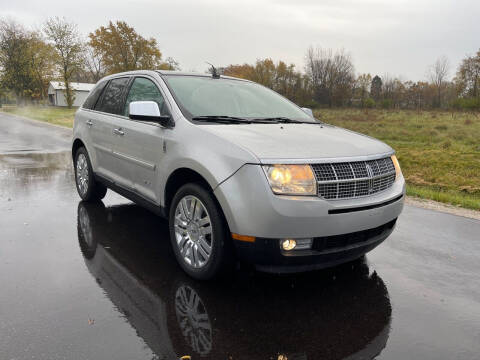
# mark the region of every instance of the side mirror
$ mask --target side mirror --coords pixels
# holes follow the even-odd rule
[[[300,108],[308,115],[313,118],[314,118],[313,112],[312,109],[304,107]]]
[[[161,116],[159,108],[157,103],[153,101],[134,101],[129,103],[129,118],[134,120],[138,120],[154,122],[166,127],[170,125],[170,116],[166,115]]]

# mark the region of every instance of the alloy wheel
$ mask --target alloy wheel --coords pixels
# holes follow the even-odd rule
[[[81,153],[79,155],[77,159],[76,168],[76,181],[79,189],[82,195],[85,195],[88,189],[89,181],[89,176],[87,159],[85,154]]]
[[[196,269],[204,267],[207,263],[212,253],[213,237],[211,220],[205,205],[196,197],[191,195],[187,195],[178,202],[175,212],[174,226],[176,243],[181,256],[186,264],[191,267]]]

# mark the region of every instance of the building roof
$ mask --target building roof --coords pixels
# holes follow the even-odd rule
[[[96,84],[85,83],[71,82],[70,85],[73,90],[80,91],[88,91],[92,90],[95,85]],[[65,87],[64,82],[54,81],[50,81],[50,84],[54,90],[65,90]]]

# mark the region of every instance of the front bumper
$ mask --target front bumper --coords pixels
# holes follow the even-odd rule
[[[257,238],[254,243],[248,243],[239,241],[235,241],[236,252],[239,259],[255,264],[257,269],[266,272],[285,273],[307,271],[329,267],[357,259],[373,249],[384,241],[391,233],[395,226],[396,218],[388,223],[376,228],[353,233],[326,237],[318,237],[313,239],[313,245],[311,250],[301,250],[285,251],[280,248],[280,239],[275,239]]]
[[[337,251],[333,254],[305,254],[294,258],[281,253],[278,239],[287,238],[316,238],[355,233],[380,227],[397,219],[403,209],[405,189],[405,183],[403,176],[399,177],[389,189],[368,197],[344,200],[327,200],[311,196],[279,196],[273,194],[260,166],[246,164],[232,176],[218,186],[214,191],[224,213],[232,233],[257,237],[256,243],[239,244],[235,241],[240,257],[244,257],[261,266],[280,265],[305,266],[317,263],[324,264],[347,261],[351,258],[359,257],[382,242],[391,232],[387,232],[366,245],[346,251]],[[272,257],[268,253],[274,250],[279,252]]]
[[[403,177],[398,178],[390,188],[382,192],[363,198],[344,200],[326,200],[313,196],[282,196],[274,195],[260,166],[246,164],[232,176],[218,186],[214,191],[225,215],[231,232],[239,234],[264,238],[303,238],[344,234],[374,228],[384,224],[398,217],[403,208],[403,198],[399,201],[392,201],[405,194],[405,182]],[[386,204],[378,207],[371,206]]]

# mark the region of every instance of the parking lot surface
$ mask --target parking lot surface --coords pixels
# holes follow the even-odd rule
[[[167,225],[165,221],[110,191],[102,203],[90,204],[81,202],[75,190],[67,130],[46,127],[2,115],[0,122],[0,359],[174,359],[187,354],[196,359],[305,359],[477,359],[480,353],[480,221],[414,207],[406,206],[395,231],[385,242],[360,261],[331,269],[303,274],[280,276],[257,273],[248,268],[239,268],[228,281],[198,282],[187,277],[176,264],[169,244]]]

